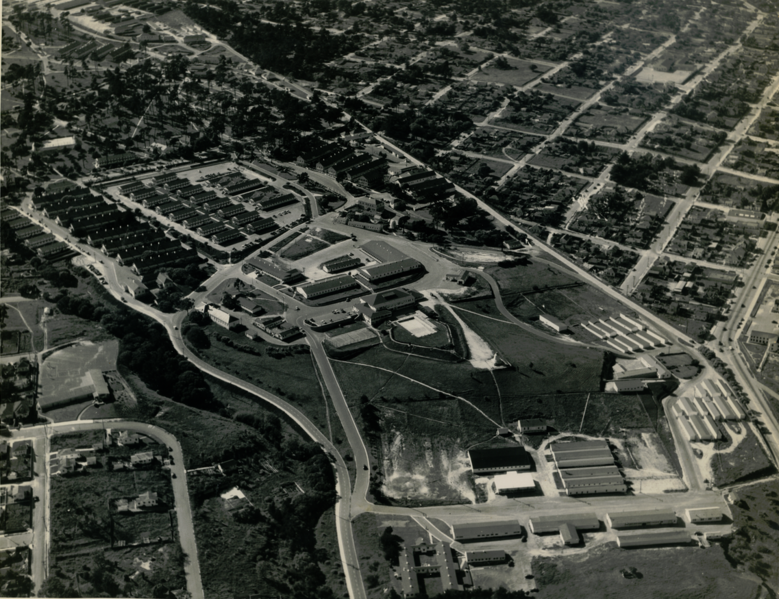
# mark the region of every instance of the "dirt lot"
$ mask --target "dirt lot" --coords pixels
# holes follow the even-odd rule
[[[568,599],[574,595],[583,599],[622,599],[629,597],[640,599],[674,598],[727,599],[734,597],[754,599],[760,596],[759,585],[747,575],[738,572],[730,566],[721,547],[715,545],[703,551],[696,546],[676,548],[661,548],[626,550],[618,548],[612,542],[583,554],[570,557],[537,557],[533,559],[533,570],[539,590],[538,599]],[[642,575],[632,579],[623,578],[621,570],[633,567]]]

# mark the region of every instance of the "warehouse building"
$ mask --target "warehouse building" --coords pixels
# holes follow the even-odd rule
[[[704,508],[688,508],[685,513],[690,523],[715,522],[721,522],[723,518],[723,514],[721,509],[717,507],[708,507]]]
[[[450,535],[453,540],[463,542],[521,536],[524,530],[517,520],[505,520],[503,521],[492,521],[480,523],[471,523],[450,525]]]
[[[340,275],[332,277],[296,287],[296,292],[308,299],[313,299],[360,287],[356,280],[348,275]]]
[[[614,459],[606,440],[595,441],[556,443],[549,446],[555,463],[558,469],[575,468],[588,466],[592,467],[597,466],[609,466],[614,464]]]
[[[507,495],[511,495],[534,492],[536,488],[535,482],[531,474],[526,472],[521,473],[517,472],[510,472],[508,473],[495,475],[494,480],[495,490],[497,494]]]
[[[534,516],[529,519],[529,529],[535,534],[554,533],[558,532],[563,525],[567,524],[572,526],[578,530],[598,530],[600,527],[600,522],[594,513],[580,513],[578,514],[552,515],[540,516]]]
[[[558,319],[550,315],[543,315],[543,314],[539,316],[539,322],[559,333],[567,331],[568,329],[567,325]]]
[[[522,446],[505,446],[507,447],[482,449],[472,449],[467,452],[473,473],[492,473],[514,471],[529,471],[534,465],[533,460],[529,453]]]
[[[613,529],[634,528],[638,528],[652,526],[669,526],[677,523],[677,518],[675,514],[672,510],[664,509],[648,509],[614,513],[608,513],[605,518],[606,524]]]
[[[666,531],[646,532],[632,535],[618,534],[617,539],[618,546],[622,548],[632,548],[658,546],[681,545],[689,544],[691,540],[689,532],[682,530],[673,530],[671,531]]]

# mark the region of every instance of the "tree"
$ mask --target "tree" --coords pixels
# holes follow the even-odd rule
[[[195,326],[187,331],[186,336],[187,339],[192,345],[198,349],[208,349],[211,345],[208,335],[199,327]]]

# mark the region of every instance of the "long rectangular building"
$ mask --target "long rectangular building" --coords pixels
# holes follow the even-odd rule
[[[623,493],[627,492],[627,487],[621,475],[611,476],[593,476],[563,480],[565,494],[570,496],[577,495],[594,494],[617,493]]]
[[[517,520],[504,520],[502,521],[491,521],[480,523],[474,523],[456,524],[450,526],[451,536],[455,541],[475,541],[507,537],[521,536],[524,530]]]
[[[306,299],[312,299],[360,287],[356,280],[349,275],[339,275],[296,287],[296,291]]]
[[[581,513],[577,514],[569,514],[538,516],[532,516],[529,520],[529,529],[535,534],[558,532],[562,525],[567,524],[574,526],[578,530],[598,530],[600,527],[600,522],[594,513]]]
[[[412,258],[405,258],[401,260],[374,265],[375,266],[364,267],[358,270],[358,276],[362,279],[369,283],[379,283],[390,279],[424,269],[422,263]]]
[[[499,448],[474,449],[468,450],[468,455],[472,470],[475,473],[499,472],[529,470],[533,467],[533,460],[529,453],[522,446],[508,446]]]
[[[622,548],[631,548],[655,546],[682,545],[691,543],[691,534],[685,530],[673,530],[668,531],[645,532],[637,534],[617,534],[617,540],[618,546]]]
[[[665,509],[646,509],[644,510],[638,510],[607,514],[605,520],[610,527],[615,529],[628,528],[637,528],[649,526],[666,526],[676,524],[677,520],[677,516],[673,510]]]

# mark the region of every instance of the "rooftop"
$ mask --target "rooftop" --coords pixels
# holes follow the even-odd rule
[[[529,467],[533,465],[533,460],[529,453],[523,447],[517,446],[506,446],[508,447],[481,449],[473,449],[468,451],[469,458],[474,470],[496,468]]]

